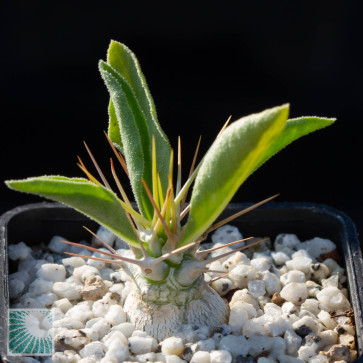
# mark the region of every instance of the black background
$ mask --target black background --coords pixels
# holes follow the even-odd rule
[[[121,41],[130,47],[139,59],[155,101],[160,123],[175,148],[178,134],[182,137],[183,159],[186,174],[199,135],[203,135],[202,148],[204,153],[230,114],[234,120],[245,115],[287,102],[291,104],[290,117],[314,115],[338,118],[333,126],[297,141],[271,160],[247,180],[233,201],[258,201],[280,192],[279,201],[305,201],[327,204],[344,211],[352,217],[359,229],[363,232],[363,198],[361,177],[362,157],[362,47],[361,8],[358,1],[200,1],[190,5],[186,2],[152,2],[98,1],[50,2],[34,1],[6,1],[1,10],[1,127],[0,152],[2,168],[1,180],[48,174],[80,176],[81,172],[76,165],[78,154],[91,167],[81,141],[85,139],[106,171],[111,154],[103,134],[108,122],[107,109],[108,95],[98,72],[98,59],[104,59],[110,39]],[[36,197],[10,191],[1,182],[0,191],[1,212],[15,205],[42,200]]]

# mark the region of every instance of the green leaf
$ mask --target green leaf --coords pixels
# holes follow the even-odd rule
[[[336,119],[334,118],[305,117],[304,117],[292,119],[287,120],[286,125],[283,131],[273,143],[264,157],[255,170],[257,169],[270,158],[285,147],[294,141],[303,136],[328,126],[332,124]]]
[[[125,45],[116,41],[111,41],[107,54],[107,63],[125,80],[132,90],[135,96],[137,103],[145,118],[149,131],[150,135],[154,135],[157,152],[157,159],[158,171],[160,175],[164,191],[166,191],[168,182],[168,177],[170,154],[171,150],[169,142],[158,122],[154,102],[137,59],[133,52]],[[115,125],[114,117],[110,111],[110,120],[109,135],[112,141],[116,143],[123,142],[123,135],[117,136],[117,132],[120,133],[120,127]]]
[[[288,105],[277,107],[266,110],[260,113],[247,116],[231,124],[215,141],[205,156],[196,179],[191,198],[189,216],[182,239],[179,243],[178,248],[196,239],[203,234],[224,209],[240,186],[259,164],[284,128],[288,117]]]
[[[122,153],[124,153],[122,143],[120,129],[112,99],[110,99],[108,111],[109,115],[109,122],[108,135],[114,146]]]
[[[6,184],[12,189],[19,191],[35,194],[67,205],[86,215],[107,228],[121,238],[134,246],[139,247],[137,239],[124,210],[117,196],[111,191],[102,186],[99,186],[83,178],[69,178],[58,176],[44,176],[18,180],[14,180],[6,181]]]
[[[152,137],[155,136],[157,159],[157,166],[164,189],[165,194],[168,177],[170,154],[171,151],[169,143],[158,135],[156,128],[149,124],[140,108],[133,90],[120,74],[107,64],[101,61],[99,65],[100,71],[111,96],[112,101],[119,124],[120,131],[123,149],[130,176],[131,183],[135,197],[141,212],[144,217],[151,220],[153,213],[152,205],[141,182],[142,177],[151,189],[152,187]]]
[[[109,65],[100,60],[99,67],[102,76],[109,91],[119,123],[124,153],[129,173],[132,189],[141,212],[144,217],[151,220],[153,213],[152,205],[141,182],[142,177],[150,187],[152,182],[151,164],[152,160],[151,155],[151,141],[152,137],[144,116],[138,105],[136,98],[131,88],[125,80],[114,70]]]
[[[155,126],[167,141],[167,139],[157,122],[157,115],[153,99],[150,92],[138,61],[134,53],[125,45],[116,41],[111,41],[107,54],[107,63],[123,77],[126,82],[130,85],[134,92],[142,111],[150,124],[155,122]]]

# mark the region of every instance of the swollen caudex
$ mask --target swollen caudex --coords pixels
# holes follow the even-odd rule
[[[228,308],[225,301],[211,288],[204,278],[204,272],[210,271],[205,266],[246,248],[246,246],[219,255],[208,259],[202,259],[209,253],[234,244],[241,243],[241,240],[204,251],[198,250],[191,254],[187,252],[200,243],[192,243],[156,258],[148,256],[144,248],[141,248],[144,256],[139,260],[123,256],[118,253],[99,237],[95,235],[112,253],[81,245],[77,245],[86,250],[100,253],[118,259],[119,261],[106,260],[102,258],[89,256],[90,260],[119,264],[128,272],[133,282],[132,289],[125,301],[124,310],[128,315],[130,322],[159,340],[163,339],[171,335],[185,324],[200,325],[213,329],[219,325],[227,322],[228,316]],[[188,251],[177,259],[182,261],[177,265],[167,263],[168,258],[184,252]],[[61,241],[67,244],[77,246],[76,242]],[[66,252],[72,255],[87,258],[87,256]],[[256,241],[253,245],[261,241]]]

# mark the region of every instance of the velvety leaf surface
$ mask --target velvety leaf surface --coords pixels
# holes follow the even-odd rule
[[[15,180],[7,181],[6,184],[12,189],[19,191],[35,194],[67,205],[86,215],[107,228],[120,237],[129,243],[139,247],[138,243],[133,230],[121,204],[114,193],[102,186],[99,186],[83,178],[69,178],[57,176],[44,176],[19,180]]]
[[[107,54],[107,63],[123,77],[126,82],[130,85],[134,92],[140,106],[147,119],[150,119],[150,124],[156,122],[155,127],[160,129],[160,133],[166,138],[157,122],[157,115],[153,99],[149,90],[144,76],[141,70],[141,68],[137,59],[133,52],[125,45],[116,41],[111,41]]]
[[[99,65],[100,71],[110,94],[115,110],[121,132],[124,154],[128,168],[132,189],[141,212],[143,216],[150,220],[153,215],[153,209],[145,190],[141,182],[142,177],[151,187],[152,179],[151,167],[152,161],[151,152],[152,148],[151,143],[151,134],[144,116],[138,104],[135,96],[131,88],[125,80],[114,70],[107,64],[101,61]]]
[[[256,168],[257,169],[265,162],[275,154],[294,141],[301,137],[310,133],[328,126],[332,124],[336,119],[332,118],[306,117],[301,117],[299,118],[291,119],[287,120],[285,127],[283,131],[273,143],[266,154],[263,159],[260,163]]]
[[[109,115],[109,120],[108,135],[114,146],[122,153],[124,153],[122,143],[120,130],[119,123],[117,119],[115,108],[113,104],[112,99],[110,99],[108,111]]]
[[[255,169],[263,159],[273,143],[285,127],[288,116],[288,104],[250,115],[239,120],[230,125],[215,141],[207,153],[203,161],[199,172],[196,178],[190,202],[191,206],[185,232],[178,246],[189,243],[199,237],[213,222],[223,210],[243,182]]]
[[[167,178],[169,167],[169,159],[171,150],[169,142],[166,136],[160,126],[157,119],[157,115],[153,99],[150,92],[138,61],[133,52],[125,45],[116,41],[111,41],[107,55],[107,63],[122,77],[132,90],[135,96],[138,105],[146,121],[149,130],[149,134],[154,136],[157,149],[157,159],[158,171],[160,175],[163,187],[165,192],[167,185]],[[109,136],[115,143],[124,141],[118,139],[117,132],[120,132],[120,129],[116,130],[117,127],[109,127]],[[115,124],[114,117],[110,111],[110,126]]]

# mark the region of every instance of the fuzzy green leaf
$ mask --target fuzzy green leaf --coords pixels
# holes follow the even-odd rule
[[[20,180],[14,180],[6,181],[6,184],[12,189],[19,191],[35,194],[67,205],[86,215],[107,228],[121,238],[134,246],[139,247],[137,239],[124,210],[117,196],[111,191],[102,186],[99,186],[83,178],[69,178],[57,176],[44,176]]]
[[[135,94],[130,86],[123,78],[120,74],[107,64],[101,61],[99,65],[101,74],[109,91],[120,128],[123,149],[129,172],[131,183],[135,197],[141,212],[144,217],[151,220],[153,213],[153,209],[149,199],[141,182],[142,177],[151,189],[152,186],[152,137],[155,136],[157,159],[157,166],[164,189],[165,194],[168,177],[170,154],[171,150],[168,141],[159,135],[155,126],[149,124],[137,101]]]
[[[125,45],[116,41],[111,41],[107,54],[107,63],[122,76],[131,87],[135,94],[139,104],[149,123],[155,123],[155,127],[159,129],[159,133],[167,140],[158,123],[157,122],[157,115],[153,99],[149,90],[144,76],[141,70],[141,68],[137,59],[133,52]]]
[[[108,135],[114,146],[122,153],[124,153],[122,143],[120,130],[119,125],[117,118],[115,109],[113,104],[112,99],[110,99],[108,111],[109,115],[109,122]]]
[[[301,117],[299,118],[291,119],[287,120],[285,127],[283,131],[273,143],[261,162],[256,168],[257,169],[270,158],[289,144],[303,136],[328,126],[332,124],[336,119],[332,118],[306,117]]]
[[[154,135],[156,146],[158,171],[160,175],[164,191],[166,191],[168,180],[169,164],[171,148],[168,140],[161,128],[157,119],[157,115],[153,99],[150,92],[138,61],[133,52],[125,45],[116,41],[111,41],[107,54],[107,63],[122,77],[132,90],[135,96],[137,103],[145,118],[149,131],[149,135]],[[116,125],[114,117],[110,111],[110,119],[109,136],[114,143],[118,143],[123,142],[123,133],[118,137],[117,132],[120,135],[120,126]]]
[[[105,62],[101,61],[99,64],[100,71],[110,94],[115,110],[121,131],[123,148],[125,157],[129,172],[132,189],[141,212],[143,216],[150,220],[153,215],[153,208],[141,182],[142,177],[150,187],[152,182],[151,164],[152,160],[151,153],[152,146],[151,145],[152,137],[144,116],[140,109],[135,96],[131,88],[123,78]]]
[[[196,179],[191,198],[189,216],[182,239],[179,243],[178,247],[186,244],[200,237],[220,214],[243,182],[255,169],[260,163],[273,143],[285,127],[288,116],[288,105],[277,107],[266,110],[260,113],[247,116],[231,124],[215,141],[205,156]]]

